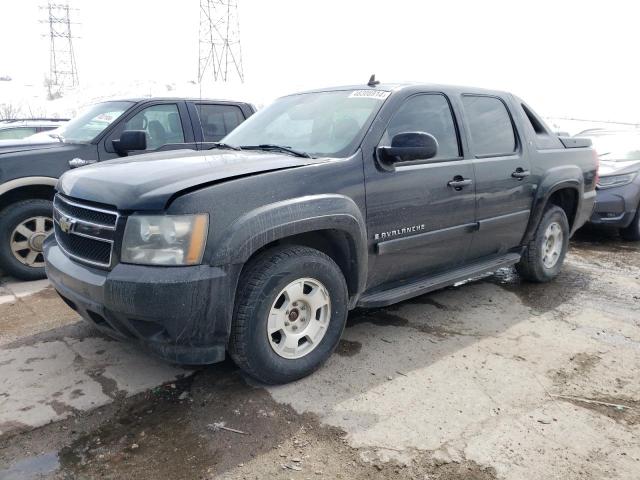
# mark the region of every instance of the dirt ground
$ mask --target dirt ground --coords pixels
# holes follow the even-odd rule
[[[8,423],[28,416],[28,412],[6,413],[23,388],[29,391],[30,400],[48,405],[57,393],[43,378],[20,384],[0,378],[0,420],[5,407],[5,434],[0,424],[0,476],[1,480],[38,478],[235,479],[415,479],[426,480],[545,479],[640,479],[640,244],[626,243],[612,234],[586,230],[577,234],[561,275],[553,283],[542,285],[522,284],[512,268],[384,309],[352,312],[342,342],[329,362],[313,376],[289,385],[268,388],[244,378],[230,361],[206,368],[184,371],[150,364],[142,355],[98,336],[59,301],[49,287],[0,305],[0,361],[0,374],[18,359],[40,358],[29,349],[71,349],[77,360],[71,364],[86,386],[73,390],[85,400],[102,398],[98,408],[64,393],[44,426],[12,428]],[[103,378],[95,392],[89,386],[98,364]],[[62,365],[54,383],[66,381],[70,367]],[[30,364],[62,362],[60,355]],[[126,376],[144,364],[144,376]]]

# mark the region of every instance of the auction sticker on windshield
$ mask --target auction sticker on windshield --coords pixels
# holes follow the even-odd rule
[[[348,98],[373,98],[383,100],[389,96],[391,92],[387,91],[373,90],[356,90],[351,93]]]

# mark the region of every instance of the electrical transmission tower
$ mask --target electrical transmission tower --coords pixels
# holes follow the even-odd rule
[[[49,77],[47,83],[50,96],[59,96],[65,88],[78,86],[78,75],[73,46],[73,37],[70,26],[77,23],[71,21],[71,12],[78,10],[69,7],[68,3],[56,3],[50,0],[46,5],[39,7],[46,12],[46,19],[40,22],[48,24],[49,30],[48,36],[50,40],[50,60]]]
[[[244,79],[241,50],[237,0],[200,0],[199,56],[198,75],[198,80],[201,85],[208,72],[214,81],[228,82],[238,78],[242,83]]]

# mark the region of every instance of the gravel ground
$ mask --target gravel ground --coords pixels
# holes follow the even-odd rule
[[[71,408],[73,398],[59,402],[64,413],[43,426],[8,429],[0,437],[0,479],[50,478],[229,479],[381,478],[450,479],[640,479],[640,272],[640,246],[601,232],[583,231],[574,240],[562,274],[553,283],[542,285],[523,284],[511,269],[381,310],[352,312],[342,343],[327,365],[311,377],[289,385],[267,388],[245,379],[230,361],[195,371],[153,364],[142,354],[97,336],[46,289],[0,304],[0,357],[25,358],[25,348],[49,348],[62,342],[85,360],[81,366],[61,367],[56,382],[102,368],[101,373],[80,389],[83,400],[102,399],[100,406]],[[28,382],[30,402],[47,404],[55,393],[44,378]],[[17,386],[0,377],[0,415]],[[144,363],[153,375],[130,376]],[[0,363],[0,372],[7,372],[7,365]],[[99,350],[107,359],[95,359]],[[55,365],[58,357],[46,361]]]

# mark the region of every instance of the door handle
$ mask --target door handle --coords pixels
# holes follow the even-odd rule
[[[525,170],[520,167],[519,167],[510,175],[514,178],[521,180],[526,177],[530,175],[530,171],[529,170]]]
[[[458,191],[462,190],[463,187],[471,185],[474,182],[470,179],[466,179],[459,175],[457,175],[451,180],[447,183],[447,186],[451,187]]]
[[[70,168],[76,168],[95,163],[97,162],[94,160],[86,160],[79,158],[74,158],[68,162]]]

